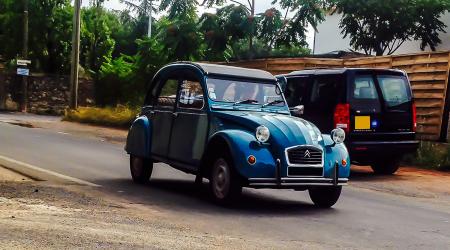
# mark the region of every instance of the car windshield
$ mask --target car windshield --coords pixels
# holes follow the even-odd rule
[[[252,81],[241,81],[210,78],[207,82],[209,99],[218,102],[225,102],[237,104],[244,104],[270,106],[285,106],[285,103],[279,87],[274,83],[267,83]]]

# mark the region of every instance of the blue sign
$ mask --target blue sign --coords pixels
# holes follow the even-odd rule
[[[17,75],[25,76],[29,76],[30,70],[26,68],[17,68]]]

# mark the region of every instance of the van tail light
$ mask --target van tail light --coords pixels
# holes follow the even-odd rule
[[[412,130],[414,132],[416,132],[417,128],[417,115],[416,106],[414,102],[412,104],[412,119],[413,123]]]
[[[336,107],[334,115],[334,127],[336,128],[340,128],[344,130],[347,134],[350,130],[350,104],[338,104]]]

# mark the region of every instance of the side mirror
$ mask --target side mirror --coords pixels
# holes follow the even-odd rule
[[[304,114],[304,105],[300,105],[296,106],[290,109],[291,113],[296,116],[300,116]]]

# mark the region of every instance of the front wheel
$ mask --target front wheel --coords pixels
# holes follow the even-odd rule
[[[391,175],[395,173],[399,169],[400,165],[400,160],[398,159],[386,159],[388,160],[383,160],[376,162],[371,165],[371,167],[376,174],[383,175]]]
[[[140,184],[144,184],[148,182],[152,173],[153,167],[153,162],[149,159],[141,157],[130,155],[130,170],[132,178],[134,182]]]
[[[309,189],[309,194],[311,199],[317,207],[324,208],[330,208],[334,205],[335,205],[339,198],[342,190],[342,186],[333,186],[331,187],[313,187]]]
[[[213,162],[210,178],[210,188],[211,194],[216,203],[223,204],[228,204],[240,195],[242,191],[242,187],[239,182],[238,176],[236,175],[232,166],[232,161],[227,157],[217,157]]]

